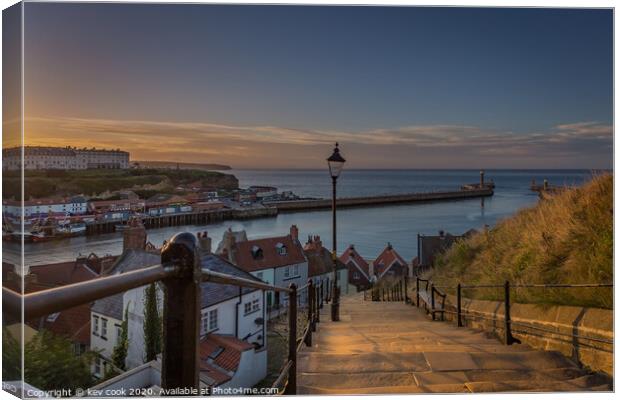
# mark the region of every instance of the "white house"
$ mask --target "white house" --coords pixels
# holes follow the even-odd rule
[[[248,240],[244,231],[238,232],[226,231],[218,248],[218,254],[244,271],[265,282],[276,286],[287,287],[294,282],[299,288],[307,283],[308,275],[308,262],[304,254],[303,249],[298,237],[298,227],[292,224],[289,235]],[[288,302],[287,296],[279,293],[267,292],[267,308],[283,306]],[[305,303],[307,299],[307,293],[300,293],[300,302]]]
[[[20,217],[23,209],[24,218],[47,216],[50,214],[70,215],[82,215],[87,213],[87,200],[81,196],[74,197],[65,199],[57,198],[29,200],[23,202],[12,200],[3,200],[3,215],[16,217]]]
[[[211,369],[204,365],[202,380],[210,385],[219,385],[232,382],[244,387],[252,387],[267,375],[267,361],[264,295],[261,290],[204,282],[201,286],[201,347],[212,347],[221,348],[218,353],[227,351],[228,347],[235,351],[243,349],[236,364],[225,363],[224,367],[218,366]],[[128,352],[125,364],[128,369],[138,368],[143,365],[145,360],[143,327],[144,319],[144,291],[146,287],[140,287],[115,296],[96,301],[92,307],[92,324],[101,326],[96,335],[93,327],[92,348],[101,350],[102,358],[94,367],[94,374],[105,372],[103,362],[108,362],[116,343],[115,339],[120,332],[111,334],[107,331],[105,340],[102,339],[102,318],[106,319],[107,326],[120,326],[125,308],[128,313]],[[131,271],[160,263],[160,254],[135,248],[125,250],[113,268],[111,274]],[[202,248],[201,253],[202,268],[250,279],[257,279],[217,256],[212,254],[209,248]],[[160,312],[162,308],[163,292],[158,285],[158,295]],[[227,371],[222,376],[222,367]],[[209,242],[201,239],[202,244]],[[217,365],[217,360],[211,360]]]

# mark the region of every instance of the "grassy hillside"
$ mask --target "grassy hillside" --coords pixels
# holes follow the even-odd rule
[[[459,281],[465,284],[497,284],[508,280],[513,283],[613,283],[613,175],[606,174],[595,177],[583,187],[567,190],[541,201],[533,208],[522,210],[512,217],[500,222],[493,229],[475,235],[459,242],[438,259],[432,279],[439,284],[455,285]],[[610,288],[586,289],[574,289],[517,289],[514,294],[516,302],[581,305],[609,308],[613,307],[613,294]],[[465,295],[469,297],[497,299],[503,295],[496,289],[468,291]]]
[[[26,171],[25,178],[25,198],[39,198],[55,196],[67,196],[81,194],[92,196],[96,196],[102,193],[125,189],[140,190],[154,190],[160,193],[171,192],[178,185],[194,183],[199,181],[203,186],[227,189],[234,189],[238,187],[238,181],[235,176],[218,172],[199,170],[151,169],[141,168],[143,169],[108,170],[104,169],[84,170],[70,170]],[[18,197],[20,188],[19,181],[19,171],[3,171],[3,192],[5,198]]]

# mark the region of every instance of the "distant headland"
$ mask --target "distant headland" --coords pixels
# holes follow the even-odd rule
[[[208,163],[186,163],[182,162],[160,161],[132,161],[132,165],[144,167],[149,168],[171,168],[202,170],[230,170],[233,168],[231,166],[227,165]]]

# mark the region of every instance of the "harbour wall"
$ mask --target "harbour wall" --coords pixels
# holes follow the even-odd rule
[[[338,198],[337,203],[338,208],[363,207],[378,206],[392,204],[399,204],[436,201],[447,201],[476,198],[492,196],[494,192],[490,187],[485,189],[467,190],[405,194],[399,195],[393,195],[362,197]],[[278,212],[290,212],[328,209],[332,207],[332,199],[315,199],[313,200],[298,200],[274,202],[264,202],[265,206],[277,208]]]

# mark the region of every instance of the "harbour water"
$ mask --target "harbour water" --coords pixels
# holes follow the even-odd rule
[[[440,229],[458,235],[472,228],[479,229],[486,225],[492,226],[499,220],[513,214],[519,209],[537,204],[538,195],[528,189],[533,178],[540,184],[546,178],[553,185],[580,185],[590,178],[593,172],[585,170],[486,170],[486,179],[493,179],[496,185],[494,197],[479,199],[444,202],[347,209],[338,211],[338,247],[340,251],[353,242],[364,257],[373,258],[390,242],[403,257],[409,261],[417,254],[416,234],[436,234]],[[344,197],[419,192],[458,189],[463,183],[476,183],[479,179],[479,170],[345,170],[338,182],[339,196]],[[291,225],[296,224],[299,228],[301,239],[303,243],[308,235],[320,235],[326,247],[331,248],[331,210],[280,214],[274,218],[237,221],[233,220],[206,226],[178,226],[147,231],[149,241],[158,245],[176,233],[183,231],[208,231],[215,248],[221,239],[224,231],[230,227],[234,230],[245,229],[249,238],[255,238],[287,234]],[[30,265],[73,260],[80,254],[119,254],[122,250],[122,234],[115,233],[95,236],[79,237],[53,242],[25,244],[25,264]],[[284,171],[262,170],[233,170],[228,172],[238,177],[242,188],[252,185],[273,185],[281,191],[290,190],[301,196],[326,197],[331,196],[331,182],[325,170],[294,170]],[[19,261],[19,248],[12,243],[4,243],[5,260]]]

